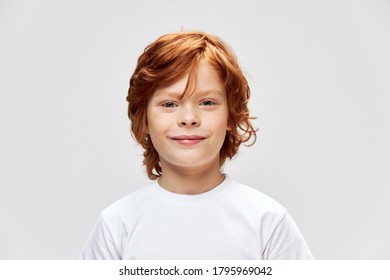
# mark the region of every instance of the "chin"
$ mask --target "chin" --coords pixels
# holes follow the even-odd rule
[[[215,165],[215,161],[213,160],[207,160],[197,157],[199,158],[191,158],[193,159],[186,158],[186,160],[185,161],[181,160],[176,162],[174,165],[185,168],[202,168],[200,167],[210,168],[210,167]],[[218,160],[217,165],[219,165],[219,161]]]

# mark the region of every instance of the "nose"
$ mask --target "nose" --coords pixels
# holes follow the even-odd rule
[[[200,119],[199,114],[197,109],[192,107],[193,106],[187,106],[189,107],[182,108],[181,113],[178,119],[178,125],[182,127],[195,127],[200,125]]]

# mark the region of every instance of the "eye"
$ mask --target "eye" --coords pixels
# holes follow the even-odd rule
[[[168,108],[172,108],[177,107],[177,103],[176,105],[175,103],[171,101],[166,101],[168,102],[164,102],[162,105],[163,107]]]
[[[212,100],[205,100],[201,102],[200,105],[203,106],[211,106],[216,104],[217,103]]]

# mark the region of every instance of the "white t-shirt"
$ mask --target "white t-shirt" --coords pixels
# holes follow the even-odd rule
[[[157,181],[126,196],[103,210],[80,257],[82,259],[139,259],[143,260],[154,259],[180,259],[184,260],[209,259],[312,259],[313,257],[302,235],[296,225],[283,206],[274,200],[255,189],[235,182],[225,175],[225,179],[220,185],[209,191],[198,195],[185,195],[172,193],[159,186]]]

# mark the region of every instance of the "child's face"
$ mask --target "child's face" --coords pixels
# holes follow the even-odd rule
[[[164,174],[164,167],[168,167],[175,168],[180,167],[209,168],[217,166],[219,170],[219,154],[225,138],[226,132],[229,129],[228,124],[228,110],[226,94],[224,86],[216,70],[203,59],[199,65],[196,75],[196,88],[192,94],[186,94],[181,100],[181,97],[187,83],[188,75],[186,75],[176,82],[167,86],[159,87],[150,100],[147,107],[147,119],[148,123],[147,132],[149,134],[153,144],[159,155],[162,168]]]

